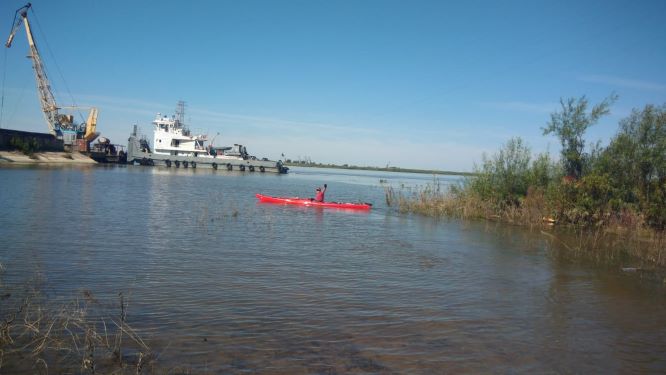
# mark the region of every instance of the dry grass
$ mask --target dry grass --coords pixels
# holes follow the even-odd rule
[[[113,315],[89,291],[85,291],[74,301],[53,310],[37,291],[24,292],[22,297],[16,297],[10,294],[2,304],[0,319],[0,373],[75,373],[94,374],[98,373],[135,374],[145,373],[153,367],[154,357],[149,347],[126,322],[127,301],[124,295],[120,293],[118,303],[111,307],[117,311]]]
[[[436,217],[446,216],[464,219],[470,219],[479,218],[491,220],[499,220],[512,223],[527,224],[535,220],[540,222],[543,210],[539,208],[535,199],[528,197],[528,204],[518,207],[506,207],[500,210],[497,205],[461,191],[456,193],[441,190],[439,186],[435,185],[409,192],[401,191],[396,191],[391,187],[385,188],[385,193],[387,205],[397,208],[402,213],[413,213]]]

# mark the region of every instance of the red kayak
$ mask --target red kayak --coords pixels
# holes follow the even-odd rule
[[[369,203],[353,203],[331,202],[319,202],[315,201],[311,198],[287,197],[273,197],[260,194],[256,194],[256,196],[261,202],[281,204],[288,204],[305,206],[316,207],[335,208],[361,210],[369,210],[373,205]]]

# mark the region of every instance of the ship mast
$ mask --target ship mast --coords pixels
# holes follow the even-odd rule
[[[180,100],[177,104],[176,113],[176,119],[180,124],[184,126],[185,124],[184,118],[185,114],[185,108],[186,104],[184,101]]]
[[[177,104],[176,113],[176,121],[178,125],[176,126],[181,127],[182,127],[183,131],[183,134],[187,135],[189,134],[189,130],[185,124],[185,109],[186,105],[185,101],[181,100],[179,100]]]

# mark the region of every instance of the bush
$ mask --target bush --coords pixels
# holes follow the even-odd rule
[[[467,187],[481,198],[492,202],[500,207],[509,206],[517,206],[521,198],[527,194],[530,176],[529,170],[530,156],[530,149],[524,143],[521,138],[517,137],[508,141],[501,150],[489,160],[484,154],[482,167],[476,170],[477,175],[467,179]]]
[[[26,140],[20,137],[14,136],[10,140],[10,146],[11,146],[20,151],[26,155],[31,155],[35,152],[39,150],[39,145],[37,141],[33,138]]]

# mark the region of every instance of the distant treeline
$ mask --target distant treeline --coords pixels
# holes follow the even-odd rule
[[[484,154],[481,165],[476,165],[474,175],[465,179],[463,183],[445,191],[436,186],[427,188],[417,193],[387,191],[387,202],[399,205],[402,210],[437,215],[492,218],[530,225],[543,222],[575,225],[579,227],[609,227],[636,229],[649,229],[663,234],[666,228],[666,106],[647,105],[641,109],[634,109],[628,117],[620,121],[618,132],[605,148],[598,142],[587,145],[584,136],[587,129],[608,113],[617,96],[612,95],[590,109],[587,97],[561,99],[561,109],[553,113],[543,130],[544,135],[554,134],[559,138],[562,147],[560,160],[553,160],[546,152],[533,157],[528,145],[519,136],[510,140],[495,154],[489,157]]]
[[[318,163],[310,161],[294,161],[287,159],[284,165],[291,166],[299,166],[321,168],[332,168],[356,170],[384,171],[387,172],[399,172],[418,173],[440,175],[446,175],[469,176],[473,175],[473,173],[467,172],[442,171],[438,170],[432,170],[414,169],[395,167],[381,167],[359,166],[344,164],[340,165],[334,164],[330,164]]]

